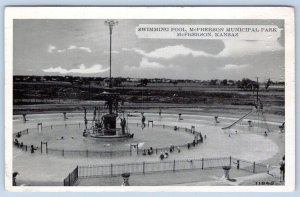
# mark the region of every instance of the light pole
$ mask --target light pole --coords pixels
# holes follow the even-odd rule
[[[106,20],[105,22],[106,23],[104,24],[109,26],[110,36],[110,63],[109,61],[110,65],[110,79],[109,86],[111,89],[112,85],[111,70],[111,58],[112,60],[111,56],[112,40],[112,34],[113,26],[117,25],[118,23],[118,21],[109,19],[110,20]]]

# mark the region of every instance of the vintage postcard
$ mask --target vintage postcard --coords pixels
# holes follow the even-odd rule
[[[6,7],[5,12],[5,150],[6,190],[11,191],[111,191],[263,191],[293,191],[295,187],[295,44],[294,9],[290,7]]]

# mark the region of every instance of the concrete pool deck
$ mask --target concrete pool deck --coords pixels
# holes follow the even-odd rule
[[[195,125],[197,131],[201,131],[203,135],[207,135],[207,139],[204,143],[197,147],[179,154],[170,154],[170,160],[175,159],[192,159],[202,157],[234,156],[240,158],[253,161],[257,161],[270,164],[272,166],[277,166],[284,152],[284,134],[276,132],[271,132],[267,138],[260,133],[254,130],[252,134],[247,130],[244,132],[241,131],[238,135],[232,134],[230,137],[225,133],[220,130],[221,126],[231,123],[233,118],[220,118],[222,124],[215,125],[211,116],[203,116],[195,115],[183,116],[185,120],[179,121],[176,114],[164,114],[162,120],[155,114],[148,114],[148,118],[156,121],[160,121],[170,126],[175,125],[190,128],[191,125]],[[18,183],[28,185],[62,185],[62,181],[70,171],[71,171],[78,165],[98,165],[110,163],[115,163],[147,161],[159,161],[157,156],[147,156],[111,158],[82,158],[78,157],[70,158],[66,158],[59,156],[50,156],[38,154],[30,154],[14,148],[13,170],[21,174],[17,177]],[[28,115],[29,122],[23,124],[17,115],[14,122],[14,131],[18,131],[26,125],[26,127],[36,127],[37,122],[42,122],[46,124],[55,124],[66,123],[61,118],[56,115],[45,115]],[[75,122],[82,121],[81,115],[69,114],[69,118],[66,122]],[[271,127],[278,128],[279,123],[275,122]],[[132,122],[140,121],[138,117],[133,119]],[[207,180],[200,180],[190,181],[192,182],[202,182]],[[147,174],[145,176],[149,176],[152,174]],[[180,184],[178,183],[170,183],[171,184]],[[211,173],[216,174],[212,170]],[[241,125],[241,128],[246,126]]]
[[[268,174],[264,173],[255,174],[241,170],[237,170],[235,167],[230,170],[230,181],[223,178],[223,169],[208,169],[202,170],[200,169],[171,172],[162,172],[147,174],[132,174],[129,179],[129,182],[131,186],[172,186],[211,186],[215,185],[224,186],[231,186],[246,185],[253,186],[263,182],[274,185],[281,185],[284,183],[279,181],[279,172],[275,169]],[[80,178],[76,183],[76,186],[121,186],[123,179],[121,176],[115,176],[113,177],[84,178]]]

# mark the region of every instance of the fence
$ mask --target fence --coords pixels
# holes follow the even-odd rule
[[[56,149],[48,148],[47,151],[48,153],[46,154],[67,157],[77,156],[82,157],[99,157],[99,158],[103,157],[126,156],[131,156],[132,152],[129,150],[124,150],[106,151],[101,151],[85,150],[72,150]]]
[[[64,186],[73,186],[78,179],[78,166],[70,173],[69,174],[64,180]]]
[[[226,166],[231,166],[237,168],[232,162],[239,159],[234,158],[230,157],[224,157],[220,158],[207,158],[188,160],[178,160],[155,162],[147,162],[133,163],[117,164],[101,165],[79,166],[79,177],[82,178],[90,177],[109,176],[121,175],[122,173],[141,174],[154,172],[171,171],[185,170],[192,169],[203,169],[216,168]],[[240,160],[241,164],[239,169],[248,171],[254,173],[267,172],[267,168],[265,164],[260,164],[253,162],[242,160]]]
[[[17,138],[19,138],[23,135],[25,135],[29,134],[29,130],[28,128],[23,130],[22,130],[15,133],[13,133],[14,137],[16,137],[13,142],[14,145],[24,151],[28,151],[29,149],[29,145],[24,144],[23,142],[19,142]]]
[[[52,148],[47,145],[43,151],[42,144],[40,150],[41,153],[45,153],[51,155],[61,156],[66,157],[72,157],[76,156],[87,157],[114,157],[114,156],[118,157],[123,156],[142,155],[142,150],[136,149],[136,154],[133,149],[125,150],[102,151],[84,150],[72,150],[58,149]],[[163,129],[167,129],[166,128],[174,130],[174,132],[186,132],[196,137],[198,137],[201,133],[194,130],[195,129],[191,129],[175,126],[161,125],[155,124],[154,125],[152,121],[151,127],[159,127]],[[199,138],[191,142],[183,144],[178,145],[174,145],[174,147],[182,149],[189,149],[193,147],[202,142]],[[51,125],[46,126],[42,125],[42,129],[48,128],[52,129],[55,127],[63,127],[67,128],[69,126],[77,126],[80,128],[82,125],[79,123],[75,123],[73,124]],[[161,152],[169,151],[171,147],[153,147],[153,154],[157,155]],[[18,144],[14,142],[15,146],[25,151],[29,150],[30,145],[24,145],[20,146],[20,143]],[[19,133],[24,134],[29,134],[29,131],[37,132],[37,128],[28,129],[15,133],[14,135]],[[138,123],[136,123],[136,126],[142,126]],[[150,127],[149,123],[147,127]]]
[[[241,159],[233,158],[232,156],[232,164],[238,169],[243,170],[248,172],[257,173],[267,172],[269,170],[266,164],[259,163],[248,161]]]
[[[243,170],[247,171],[251,173],[260,173],[267,172],[267,166],[264,164],[258,163],[230,157],[223,157],[219,158],[207,158],[188,160],[178,160],[155,162],[149,162],[129,163],[119,164],[97,165],[81,166],[77,166],[73,172],[76,171],[77,178],[89,178],[113,176],[118,176],[124,173],[137,174],[142,174],[158,172],[173,171],[173,172],[182,170],[199,169],[205,170],[203,169],[221,168],[224,166],[230,166],[239,170]],[[69,176],[71,180],[72,178],[71,172],[68,177],[64,180],[64,185],[66,185],[65,183],[71,183],[67,181]],[[236,164],[239,163],[239,166]]]
[[[19,134],[24,135],[29,133],[29,129],[27,129],[29,128],[25,129],[14,134],[18,135]]]

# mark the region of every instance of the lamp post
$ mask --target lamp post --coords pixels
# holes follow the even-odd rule
[[[112,87],[111,74],[111,58],[112,60],[111,56],[112,40],[112,34],[113,26],[117,25],[118,23],[118,21],[109,19],[110,20],[106,20],[105,22],[106,23],[104,24],[109,26],[110,38],[110,63],[109,61],[110,65],[110,80],[109,85],[110,89]]]

